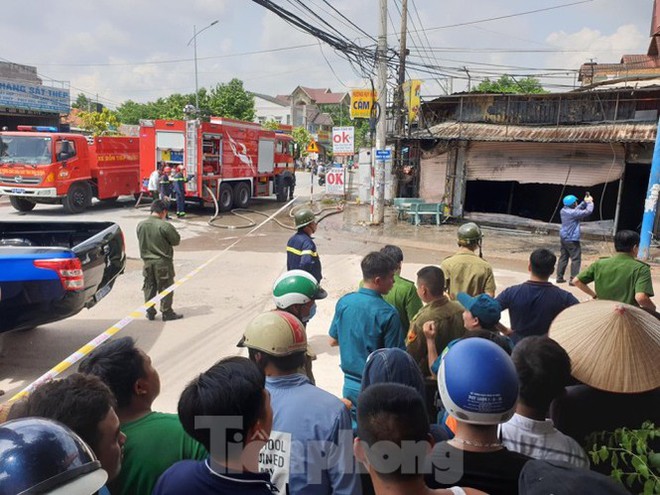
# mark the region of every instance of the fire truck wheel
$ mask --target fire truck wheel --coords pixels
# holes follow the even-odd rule
[[[63,200],[63,206],[68,213],[81,213],[91,204],[91,190],[88,184],[81,182],[72,184],[67,194],[67,195]]]
[[[23,212],[27,212],[33,210],[36,205],[34,202],[19,197],[11,196],[9,198],[11,206],[18,211]]]
[[[233,191],[231,185],[227,183],[221,183],[219,190],[219,196],[218,200],[220,212],[231,211],[233,204]]]
[[[233,203],[235,208],[247,208],[251,196],[250,191],[249,185],[245,182],[241,182],[234,185],[233,198]]]

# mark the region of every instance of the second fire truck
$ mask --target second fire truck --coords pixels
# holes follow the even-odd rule
[[[143,182],[158,166],[174,168],[183,164],[188,180],[186,187],[186,200],[212,206],[217,201],[220,212],[228,211],[233,208],[246,208],[251,198],[275,195],[278,201],[285,201],[294,195],[295,177],[293,154],[293,141],[291,136],[262,128],[259,124],[224,118],[212,117],[210,122],[171,120],[140,121],[140,171]]]

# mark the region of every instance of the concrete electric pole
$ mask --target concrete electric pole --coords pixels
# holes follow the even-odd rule
[[[396,145],[393,164],[392,177],[394,182],[392,188],[394,196],[398,195],[399,183],[399,174],[403,168],[402,140],[401,136],[405,134],[407,117],[404,86],[405,82],[405,65],[407,53],[407,0],[402,0],[401,17],[401,24],[399,64],[395,102],[395,123]]]
[[[376,130],[376,137],[375,150],[372,150],[372,165],[374,172],[371,177],[374,182],[372,198],[372,205],[371,224],[381,224],[384,218],[385,166],[385,160],[376,158],[376,151],[385,149],[386,144],[387,104],[387,0],[380,0],[380,23],[377,54],[378,72],[377,71],[378,79],[377,83],[379,114]]]

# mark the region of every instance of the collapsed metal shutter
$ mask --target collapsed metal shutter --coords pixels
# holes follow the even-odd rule
[[[585,187],[620,179],[624,166],[625,153],[622,144],[590,143],[531,143],[511,142],[507,143],[485,142],[471,142],[467,150],[466,159],[467,180],[498,181],[513,181],[521,183],[564,184]]]
[[[431,156],[421,156],[420,165],[419,196],[429,202],[439,202],[443,200],[446,190],[447,163],[449,157],[449,153],[442,153],[442,154]]]

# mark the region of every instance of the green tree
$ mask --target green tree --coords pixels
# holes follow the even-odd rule
[[[241,80],[234,78],[229,83],[216,85],[216,87],[210,90],[208,97],[208,107],[212,115],[222,117],[226,117],[248,121],[253,121],[255,116],[255,111],[254,96],[245,90]]]
[[[76,99],[71,105],[72,108],[81,109],[79,110],[89,111],[92,109],[92,105],[95,105],[94,102],[85,95],[83,93],[79,93],[76,98]]]
[[[527,77],[519,79],[507,75],[503,75],[496,81],[492,81],[488,78],[485,79],[471,91],[477,93],[505,93],[528,94],[532,94],[549,93],[542,86],[538,79],[531,77]]]
[[[274,120],[268,120],[262,124],[262,127],[266,129],[275,131],[279,130],[280,123]]]
[[[94,136],[118,134],[118,129],[120,122],[115,113],[106,108],[105,108],[100,112],[81,112],[80,116],[82,123],[82,128],[87,131],[92,132]]]
[[[295,158],[299,158],[307,155],[307,147],[311,141],[312,137],[310,133],[303,127],[295,127],[292,132],[292,136],[295,144],[296,149],[294,155]]]

